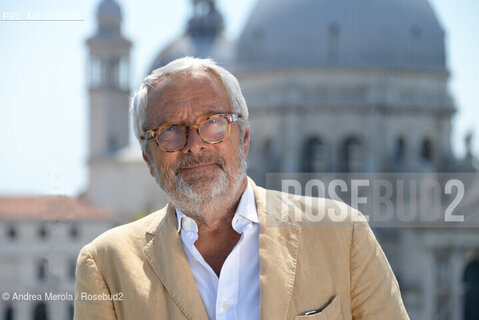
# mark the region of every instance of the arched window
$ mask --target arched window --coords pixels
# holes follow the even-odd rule
[[[303,149],[302,168],[304,172],[319,172],[323,171],[328,170],[328,164],[326,151],[326,147],[324,143],[321,138],[315,137],[311,137],[305,141]]]
[[[425,138],[422,142],[421,149],[421,158],[425,161],[432,161],[433,157],[433,148],[432,143],[429,138]]]
[[[9,227],[7,229],[7,235],[10,240],[13,240],[17,238],[17,230],[15,226],[13,225],[9,225]]]
[[[102,82],[102,64],[101,59],[95,56],[91,56],[90,59],[90,67],[89,71],[90,85],[91,88],[99,88]]]
[[[38,231],[38,235],[41,239],[45,239],[47,238],[49,234],[48,235],[48,230],[46,225],[42,223],[39,228]]]
[[[38,302],[35,306],[33,310],[33,320],[47,320],[49,319],[48,315],[48,311],[47,306],[44,302]]]
[[[129,78],[130,80],[129,73],[129,62],[128,57],[123,57],[120,59],[119,70],[119,84],[120,88],[125,89],[129,89]]]
[[[265,158],[265,172],[273,172],[278,170],[278,159],[276,155],[275,149],[272,141],[271,138],[267,138],[264,143],[263,150]]]
[[[120,80],[119,79],[119,73],[120,61],[118,57],[110,57],[107,61],[107,67],[106,65],[107,73],[106,72],[107,79],[107,86],[110,88],[118,88]]]
[[[328,27],[328,60],[332,62],[336,62],[338,58],[339,44],[340,26],[336,23],[331,23]]]
[[[357,137],[353,136],[346,139],[342,147],[342,170],[345,172],[360,172],[364,170],[364,147],[360,140]]]
[[[479,319],[479,254],[466,266],[464,273],[463,278],[465,290],[464,303],[464,320],[475,320]]]
[[[402,137],[398,137],[396,141],[395,149],[394,154],[394,159],[396,163],[400,163],[399,164],[404,162],[406,157],[406,143],[404,138]]]
[[[4,317],[5,320],[13,320],[15,319],[15,315],[13,307],[10,305],[8,305],[5,310]]]
[[[48,267],[48,260],[44,258],[41,258],[37,265],[37,278],[40,282],[44,282],[45,281],[47,277]]]
[[[69,271],[68,269],[69,274],[69,278],[74,281],[75,280],[76,266],[76,259],[72,258],[74,259],[70,259],[69,264]]]
[[[68,319],[73,319],[74,317],[74,305],[73,303],[69,303],[68,308],[68,312],[69,316]]]
[[[76,239],[78,236],[79,231],[78,230],[78,226],[74,223],[73,222],[70,226],[70,236],[72,239]]]

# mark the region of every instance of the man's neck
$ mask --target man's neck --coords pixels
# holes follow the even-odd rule
[[[237,190],[235,194],[230,197],[224,197],[217,200],[210,201],[208,206],[206,206],[199,212],[192,214],[184,213],[196,221],[198,228],[198,238],[194,244],[197,249],[204,259],[211,267],[219,278],[221,269],[226,259],[240,239],[240,234],[233,230],[232,221],[242,196],[247,186],[246,178]]]

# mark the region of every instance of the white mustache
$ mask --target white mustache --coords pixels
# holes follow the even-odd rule
[[[203,154],[196,157],[189,156],[179,160],[172,164],[172,168],[176,175],[178,173],[178,169],[180,169],[202,164],[217,164],[224,171],[225,159],[218,155],[211,155]]]

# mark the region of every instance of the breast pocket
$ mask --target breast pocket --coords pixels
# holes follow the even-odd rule
[[[342,319],[341,315],[340,300],[338,296],[335,296],[327,306],[323,308],[320,312],[314,314],[308,315],[300,315],[295,317],[295,320],[340,320]]]

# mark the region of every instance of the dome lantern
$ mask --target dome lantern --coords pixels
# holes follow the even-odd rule
[[[120,6],[118,4],[115,0],[103,0],[99,5],[97,13],[98,29],[98,34],[105,38],[114,36],[120,34],[121,30],[122,15]]]

